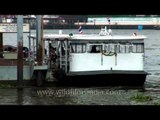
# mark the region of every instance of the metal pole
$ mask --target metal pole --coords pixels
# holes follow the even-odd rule
[[[29,47],[28,56],[30,60],[31,58],[31,39],[30,37],[31,33],[31,29],[30,31],[31,26],[30,22],[31,18],[29,18]],[[31,17],[31,16],[30,15],[30,17]]]
[[[63,60],[62,55],[62,41],[59,41],[60,47],[59,48],[60,52],[59,50],[60,54],[60,70],[62,67],[62,58]]]
[[[37,55],[36,53],[37,57],[36,56],[38,64],[38,65],[42,65],[42,59],[43,61],[42,54],[42,50],[43,52],[42,47],[42,31],[41,26],[42,28],[42,21],[41,23],[42,19],[42,16],[41,15],[37,15],[36,20],[36,26],[37,24],[36,29],[36,49]]]
[[[22,88],[23,82],[23,15],[18,15],[17,22],[17,43],[18,53],[17,68],[17,75],[18,89],[22,89],[23,87]]]
[[[3,58],[3,33],[0,33],[0,58]]]
[[[35,51],[36,53],[35,48],[35,39],[33,37],[33,61],[35,65]]]
[[[42,25],[41,28],[42,30],[41,34],[42,33],[41,37],[42,36],[41,38],[42,42],[41,40],[42,44],[42,54],[41,52],[42,56],[42,62],[44,61],[45,49],[44,45],[45,47],[44,35],[44,17],[42,15],[41,19],[42,23],[41,21]]]
[[[48,44],[49,48],[48,46],[49,56],[50,60],[49,61],[50,69],[51,67],[52,59],[51,61],[52,57],[51,50],[51,42],[50,44],[48,40]]]
[[[29,51],[28,51],[28,58],[31,59],[31,40],[29,36]],[[30,35],[29,35],[30,36]]]
[[[66,44],[65,47],[66,47],[65,54],[65,63],[66,61],[65,70],[66,74],[68,71],[68,42],[66,38],[65,43]]]

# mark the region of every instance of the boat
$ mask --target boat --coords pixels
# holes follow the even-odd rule
[[[155,25],[154,27],[153,25],[153,29],[158,30],[160,30],[160,26],[159,25]]]
[[[147,37],[143,35],[115,35],[107,33],[102,35],[100,34],[69,34],[44,34],[44,40],[49,42],[50,46],[55,48],[55,53],[57,56],[55,60],[56,67],[52,68],[55,76],[59,82],[69,83],[70,82],[75,82],[79,84],[81,83],[85,83],[99,84],[97,83],[108,85],[124,85],[131,86],[129,85],[139,86],[143,86],[146,80],[147,73],[144,69],[144,56],[145,52],[144,45],[144,41]],[[36,39],[36,35],[31,35],[30,38]],[[109,32],[106,29],[105,32]]]

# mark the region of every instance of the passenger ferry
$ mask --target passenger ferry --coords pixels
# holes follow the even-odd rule
[[[141,35],[122,36],[116,35],[111,35],[111,29],[109,33],[105,30],[100,30],[102,31],[98,34],[52,34],[44,35],[44,40],[48,42],[51,46],[51,47],[55,47],[55,52],[57,56],[55,60],[57,67],[54,67],[55,76],[59,81],[68,82],[77,82],[79,83],[84,82],[88,82],[96,84],[100,83],[110,85],[143,85],[146,79],[148,73],[144,71],[144,52],[145,54],[144,45],[144,39],[148,37]],[[32,35],[31,38],[35,39],[36,37]]]

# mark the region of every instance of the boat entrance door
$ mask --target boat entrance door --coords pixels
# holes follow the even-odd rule
[[[100,44],[92,44],[88,46],[88,53],[101,53],[103,49],[103,46]]]

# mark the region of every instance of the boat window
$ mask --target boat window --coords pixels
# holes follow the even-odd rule
[[[100,53],[102,50],[102,45],[90,45],[89,50],[88,52],[93,53]]]
[[[108,52],[106,53],[110,52],[114,52],[115,50],[115,45],[113,44],[106,44],[104,47],[104,52]]]
[[[104,47],[104,51],[102,52],[108,52],[109,50],[109,46],[110,48],[109,44],[105,44]]]
[[[110,52],[113,52],[120,53],[120,44],[107,44],[105,45],[104,46],[104,52],[108,52],[106,53]]]
[[[144,44],[133,44],[132,47],[132,52],[135,53],[143,53],[144,51]]]
[[[137,44],[136,47],[136,52],[139,53],[143,53],[144,51],[144,45],[142,44]]]
[[[125,44],[126,43],[122,44],[108,44],[104,45],[104,52],[109,52],[124,53],[132,53],[130,52],[137,53],[143,53],[144,51],[144,45],[142,44],[127,44],[129,43]]]
[[[70,46],[70,52],[73,53],[85,53],[86,51],[86,44],[84,43],[71,43]]]
[[[79,44],[77,44],[76,47],[77,47],[77,51],[75,52],[80,53],[82,52],[82,46]]]
[[[70,52],[73,53],[75,52],[75,45],[70,45]]]
[[[125,53],[126,47],[125,45],[120,45],[120,53]]]
[[[116,44],[115,47],[115,51],[116,53],[120,53],[120,44]]]
[[[134,43],[133,48],[133,53],[136,53],[137,51],[136,47],[137,49],[137,47]]]
[[[110,52],[115,52],[115,45],[114,44],[110,44],[109,51]]]
[[[129,49],[129,45],[125,45],[125,53],[129,53],[130,52]]]
[[[129,45],[129,52],[133,52],[133,45],[131,45],[133,44]]]
[[[82,44],[82,52],[85,53],[86,51],[86,44]]]
[[[120,44],[122,45],[117,45],[117,49],[116,47],[117,51],[115,52],[120,53],[128,53],[132,52],[133,46],[132,44]]]

